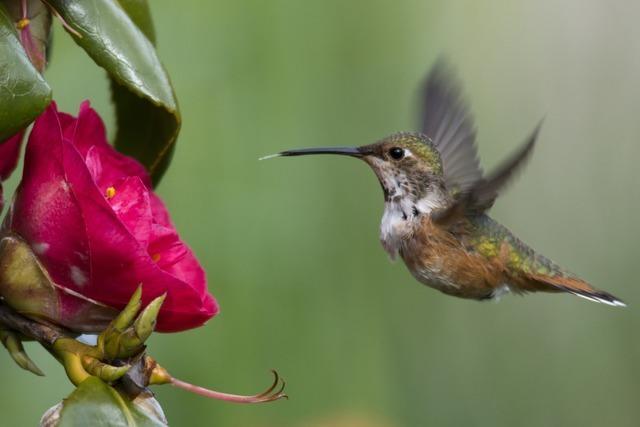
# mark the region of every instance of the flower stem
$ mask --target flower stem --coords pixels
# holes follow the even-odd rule
[[[81,34],[70,25],[69,25],[59,12],[46,0],[42,0],[43,3],[48,6],[51,11],[55,17],[59,20],[64,28],[70,33],[75,36],[79,38],[82,38],[82,34]]]
[[[174,386],[193,393],[209,398],[237,403],[263,403],[277,400],[288,397],[284,392],[285,383],[283,380],[280,387],[275,391],[280,382],[280,378],[276,371],[272,371],[275,377],[272,385],[262,393],[254,395],[240,395],[225,393],[197,386],[172,377],[169,382]]]
[[[5,325],[10,329],[17,331],[28,338],[36,340],[46,345],[52,346],[60,337],[70,336],[55,328],[26,318],[12,310],[11,308],[0,302],[0,324]]]

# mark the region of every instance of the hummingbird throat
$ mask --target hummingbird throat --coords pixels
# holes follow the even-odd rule
[[[381,181],[385,195],[385,207],[380,227],[380,241],[391,258],[395,259],[405,240],[409,238],[420,224],[423,217],[430,215],[432,211],[442,208],[446,205],[446,197],[436,185],[432,186],[425,185],[421,192],[418,189],[409,185],[407,178],[399,174]]]

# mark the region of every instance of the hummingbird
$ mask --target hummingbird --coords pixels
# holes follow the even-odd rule
[[[393,134],[373,144],[354,147],[324,147],[286,150],[263,158],[328,154],[352,157],[364,161],[374,172],[382,188],[384,196],[384,210],[380,227],[380,242],[391,258],[400,256],[415,279],[447,295],[474,300],[494,300],[507,293],[524,294],[535,292],[567,293],[612,306],[626,306],[623,302],[611,294],[596,288],[535,251],[487,214],[501,191],[510,183],[532,154],[542,121],[518,149],[492,172],[485,175],[480,166],[475,143],[476,131],[473,119],[461,89],[461,85],[449,65],[440,60],[432,68],[420,90],[421,132],[402,132]]]

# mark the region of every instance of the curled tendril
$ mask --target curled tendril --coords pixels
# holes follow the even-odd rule
[[[288,399],[288,396],[285,394],[284,389],[286,384],[275,370],[271,370],[274,376],[274,380],[272,384],[268,389],[261,393],[253,395],[238,395],[220,392],[208,389],[179,380],[171,377],[170,384],[185,390],[205,397],[237,403],[263,403],[275,401],[283,398]]]

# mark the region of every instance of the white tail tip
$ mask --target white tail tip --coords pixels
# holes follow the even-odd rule
[[[575,292],[571,292],[572,294],[590,301],[601,303],[611,306],[620,307],[626,307],[627,305],[623,302],[614,298],[609,299],[596,296],[597,295],[587,295]]]

